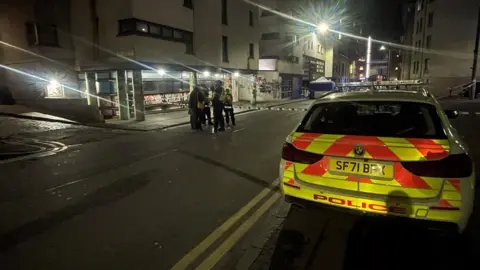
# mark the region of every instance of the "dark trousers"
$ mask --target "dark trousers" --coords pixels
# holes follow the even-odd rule
[[[224,109],[225,113],[226,124],[228,125],[230,124],[230,120],[231,118],[232,125],[236,125],[235,121],[234,110],[233,108],[226,108]]]
[[[212,124],[211,114],[211,110],[210,107],[205,107],[203,113],[204,111],[204,115],[203,122],[204,124],[208,121],[209,124]]]
[[[225,124],[222,111],[221,110],[217,111],[214,110],[214,130],[217,131],[220,126],[220,129],[225,129]]]
[[[195,108],[196,109],[190,109],[190,120],[191,128],[194,129],[202,129],[201,124],[203,120],[203,112]]]

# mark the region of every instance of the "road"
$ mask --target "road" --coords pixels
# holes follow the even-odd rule
[[[155,132],[132,132],[73,126],[16,132],[12,137],[39,142],[55,142],[66,147],[48,156],[28,158],[0,164],[0,264],[3,269],[171,269],[267,269],[271,267],[275,269],[352,269],[385,267],[380,262],[395,261],[395,266],[403,263],[460,269],[459,264],[468,262],[479,256],[480,237],[474,228],[480,225],[480,217],[476,214],[473,218],[464,241],[451,247],[447,239],[433,238],[416,230],[327,210],[292,208],[281,200],[275,182],[278,175],[278,164],[281,147],[286,135],[293,129],[304,113],[300,111],[258,111],[237,116],[238,126],[224,133],[193,132],[186,126]],[[471,127],[480,124],[480,117],[462,116],[453,123],[471,146],[473,158],[480,161],[480,146],[477,140],[479,132]],[[309,102],[301,102],[295,108],[308,107]]]

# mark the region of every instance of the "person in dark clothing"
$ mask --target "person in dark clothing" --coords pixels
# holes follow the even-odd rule
[[[203,124],[206,125],[208,119],[208,125],[213,125],[212,119],[211,116],[211,107],[210,109],[211,101],[209,95],[209,93],[208,88],[205,88],[205,107],[203,111],[204,118],[203,119]]]
[[[222,82],[218,80],[215,84],[214,96],[212,100],[214,119],[214,132],[221,131],[225,131],[225,125],[223,115],[224,108],[224,104],[222,100],[221,99],[222,91],[223,93]]]
[[[230,89],[226,89],[225,92],[224,108],[226,121],[227,126],[230,126],[230,120],[231,118],[232,126],[234,126],[236,125],[235,121],[233,105],[233,97],[230,91]]]
[[[202,130],[202,126],[201,125],[203,118],[203,113],[205,98],[202,92],[199,87],[194,87],[194,88],[190,94],[189,101],[189,109],[191,128],[195,130]]]

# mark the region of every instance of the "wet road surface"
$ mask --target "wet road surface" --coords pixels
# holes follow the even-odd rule
[[[198,244],[260,194],[265,194],[258,202],[278,202],[270,198],[276,194],[269,188],[278,176],[278,157],[285,137],[298,121],[301,114],[287,116],[284,112],[263,111],[238,116],[238,124],[235,129],[216,135],[205,132],[192,132],[187,126],[160,132],[105,135],[103,131],[79,131],[58,141],[72,146],[76,138],[82,142],[82,134],[90,132],[97,134],[100,138],[94,141],[85,141],[53,156],[37,159],[14,162],[1,165],[0,198],[0,263],[3,269],[103,269],[113,267],[117,269],[168,269],[177,263]],[[193,266],[199,265],[208,255],[202,253],[189,263]],[[258,209],[251,208],[237,218],[242,222]],[[221,234],[211,248],[215,249],[228,235]],[[238,222],[228,229],[232,232],[239,226]],[[209,261],[215,261],[221,258],[214,258]]]
[[[282,143],[304,113],[300,111],[262,111],[239,115],[237,128],[216,135],[205,132],[193,132],[186,126],[148,133],[115,131],[94,128],[72,127],[16,133],[17,137],[59,142],[69,148],[52,156],[16,161],[0,165],[0,263],[2,269],[171,269],[356,269],[405,268],[414,269],[418,267],[458,269],[480,255],[479,214],[475,213],[464,237],[460,240],[441,237],[388,221],[361,217],[338,211],[292,207],[279,198],[275,181],[278,176],[278,164]],[[463,116],[453,122],[470,146],[474,159],[480,164],[480,145],[477,141],[478,133],[472,126],[480,125],[480,117]],[[296,108],[309,107],[309,101],[300,103]]]

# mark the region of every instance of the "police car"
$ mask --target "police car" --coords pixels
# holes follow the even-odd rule
[[[465,229],[473,208],[475,181],[474,167],[466,146],[448,120],[459,116],[457,111],[444,111],[434,97],[423,89],[403,91],[398,88],[374,90],[346,92],[336,92],[316,101],[310,108],[301,122],[287,138],[283,146],[280,173],[283,193],[287,201],[299,203],[311,202],[339,208],[349,209],[361,213],[370,213],[387,216],[396,216],[427,221],[422,223],[441,225],[459,232]]]

